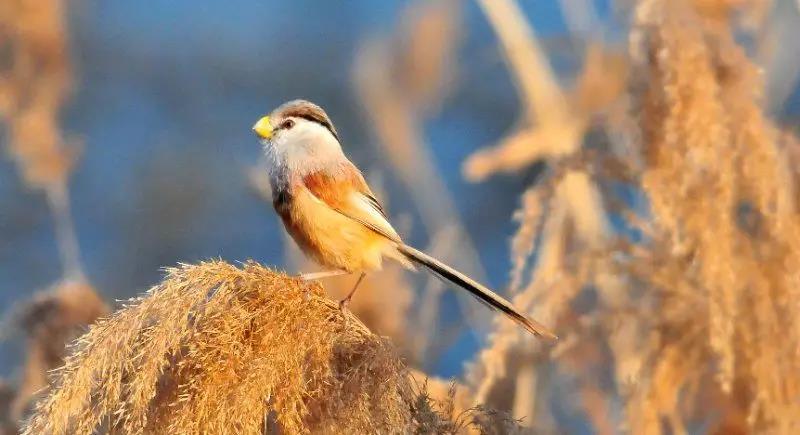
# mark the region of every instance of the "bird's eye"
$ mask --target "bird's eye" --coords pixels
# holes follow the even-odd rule
[[[287,130],[292,128],[295,124],[294,120],[288,119],[281,123],[281,128]]]

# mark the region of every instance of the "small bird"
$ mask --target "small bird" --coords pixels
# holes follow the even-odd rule
[[[556,339],[555,335],[542,325],[520,313],[507,301],[488,288],[440,261],[404,243],[389,221],[386,213],[368,186],[360,170],[345,156],[336,130],[331,120],[322,108],[306,100],[294,100],[283,104],[266,116],[259,119],[252,128],[265,148],[275,210],[281,218],[287,231],[305,254],[329,270],[302,275],[304,280],[314,280],[333,276],[356,273],[360,274],[353,288],[340,303],[340,308],[346,307],[367,272],[381,269],[384,257],[394,260],[413,271],[415,264],[468,291],[480,301],[501,312],[535,335],[546,339]]]

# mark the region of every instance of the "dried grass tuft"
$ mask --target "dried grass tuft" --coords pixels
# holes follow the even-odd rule
[[[25,433],[89,433],[103,427],[128,433],[257,433],[279,430],[289,433],[343,433],[392,432],[447,425],[439,412],[422,412],[437,406],[414,391],[406,368],[389,342],[371,333],[353,315],[340,313],[337,303],[324,297],[322,288],[250,263],[239,268],[219,260],[169,269],[165,280],[138,299],[132,300],[110,318],[96,323],[77,343],[75,350],[59,373],[51,395],[37,405],[36,413],[25,428]]]

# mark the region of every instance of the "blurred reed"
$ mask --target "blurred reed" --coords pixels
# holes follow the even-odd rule
[[[83,273],[80,264],[77,241],[71,219],[67,186],[68,176],[73,166],[78,148],[74,140],[67,139],[59,124],[60,113],[70,93],[73,80],[68,48],[65,18],[65,3],[61,0],[46,0],[39,2],[20,0],[8,0],[0,8],[0,46],[7,58],[0,70],[0,118],[7,125],[6,150],[17,161],[22,178],[30,188],[45,190],[55,220],[56,232],[65,275],[72,279],[82,279]]]
[[[49,382],[49,373],[62,365],[67,351],[66,344],[71,342],[85,331],[86,327],[97,319],[109,313],[109,308],[98,296],[94,289],[84,282],[60,282],[51,289],[36,294],[17,315],[17,322],[27,336],[27,353],[18,388],[11,406],[10,416],[12,421],[20,421],[28,414],[32,405],[47,389]]]
[[[107,313],[108,309],[85,279],[69,203],[68,179],[75,163],[79,146],[76,141],[65,134],[60,124],[60,115],[72,89],[73,76],[69,53],[66,19],[67,2],[60,0],[29,1],[25,0],[8,0],[0,4],[0,118],[7,133],[3,139],[7,153],[16,161],[21,178],[27,187],[44,192],[53,217],[63,276],[61,280],[33,297],[18,314],[19,329],[28,336],[26,359],[12,399],[5,404],[10,408],[0,412],[7,415],[10,426],[15,426],[26,414],[32,401],[46,390],[48,373],[62,364],[66,344],[98,317]]]
[[[539,45],[512,1],[481,2],[505,49],[524,101],[528,101],[528,124],[554,123],[551,136],[513,132],[505,143],[476,155],[464,164],[466,177],[478,180],[496,171],[515,171],[541,158],[549,163],[544,178],[523,194],[519,232],[512,242],[512,289],[520,289],[515,302],[556,327],[563,341],[553,350],[521,342],[517,332],[498,325],[489,345],[470,368],[468,380],[477,403],[487,402],[545,423],[554,392],[537,380],[558,372],[560,380],[576,387],[574,405],[599,432],[608,433],[623,428],[635,433],[687,433],[706,426],[712,432],[794,433],[798,426],[798,325],[791,309],[798,304],[797,257],[796,171],[791,168],[794,138],[782,132],[763,114],[759,70],[733,36],[764,15],[764,2],[641,0],[634,7],[629,56],[592,68],[592,48],[587,48],[583,75],[575,89],[586,97],[568,98],[555,88]],[[588,127],[600,120],[606,140],[582,145]],[[620,196],[622,189],[640,193],[650,209]],[[624,217],[626,229],[611,231],[610,216]],[[556,111],[543,117],[540,112],[554,103]],[[509,378],[516,393],[508,404]],[[625,412],[615,416],[611,410],[621,405]],[[525,272],[530,262],[535,264],[527,280]],[[582,107],[574,102],[595,101]]]

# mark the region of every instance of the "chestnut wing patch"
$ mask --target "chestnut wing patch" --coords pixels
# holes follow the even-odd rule
[[[306,188],[318,199],[336,211],[356,221],[388,239],[400,242],[400,238],[389,222],[384,210],[374,196],[357,168],[350,166],[344,170],[335,172],[336,176],[326,172],[318,171],[305,176],[302,181]]]

